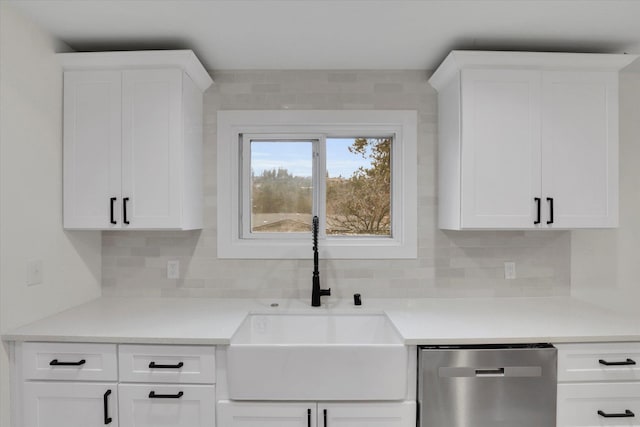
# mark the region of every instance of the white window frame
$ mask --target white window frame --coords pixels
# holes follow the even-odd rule
[[[374,137],[378,135],[393,135],[392,152],[392,187],[391,191],[392,219],[392,236],[324,236],[324,218],[321,218],[319,249],[321,258],[330,259],[415,259],[417,255],[417,111],[390,110],[315,110],[293,111],[289,110],[263,111],[218,111],[217,154],[217,249],[219,258],[250,259],[310,259],[313,255],[310,233],[290,233],[296,235],[287,237],[284,232],[258,238],[246,238],[242,237],[243,198],[242,160],[243,135],[291,138],[308,137]],[[320,194],[324,194],[325,188],[319,188]],[[326,160],[321,157],[320,162],[324,165]],[[320,212],[324,212],[324,206],[320,206]],[[322,149],[319,156],[325,156]]]

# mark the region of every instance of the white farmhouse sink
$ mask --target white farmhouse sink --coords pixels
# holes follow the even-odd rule
[[[384,314],[342,315],[312,314],[249,314],[232,338],[227,355],[229,395],[230,399],[247,400],[383,400],[405,399],[407,390],[408,352],[395,328]]]

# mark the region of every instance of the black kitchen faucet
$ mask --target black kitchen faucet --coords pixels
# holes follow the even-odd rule
[[[329,296],[331,293],[331,289],[320,289],[320,282],[318,264],[319,260],[318,249],[318,235],[319,221],[318,216],[313,216],[313,240],[314,262],[314,268],[312,280],[312,297],[311,304],[313,307],[317,307],[321,306],[321,296]]]

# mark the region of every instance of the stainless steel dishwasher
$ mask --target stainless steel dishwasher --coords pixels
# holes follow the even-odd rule
[[[420,348],[418,388],[419,410],[419,427],[556,427],[557,350],[551,344],[517,344],[508,345],[425,346]]]

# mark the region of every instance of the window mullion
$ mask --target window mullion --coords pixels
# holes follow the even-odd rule
[[[251,229],[251,213],[252,187],[251,183],[252,179],[251,164],[251,138],[247,135],[242,135],[242,146],[240,152],[242,168],[240,176],[240,182],[242,187],[242,191],[240,211],[240,221],[241,228],[240,232],[241,238],[245,238],[249,237]]]
[[[314,215],[318,215],[319,219],[319,234],[322,238],[326,237],[326,136],[322,135],[317,141],[314,147]]]

